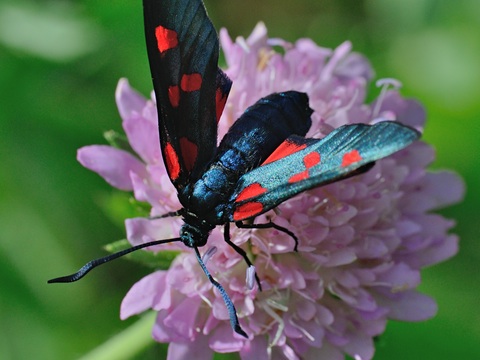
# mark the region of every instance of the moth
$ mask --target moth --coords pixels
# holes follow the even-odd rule
[[[293,232],[273,222],[257,224],[251,220],[301,192],[360,174],[370,169],[376,160],[386,157],[404,148],[420,137],[419,131],[396,122],[386,121],[373,125],[355,124],[339,127],[322,139],[305,137],[311,125],[311,110],[307,94],[295,91],[275,93],[258,100],[235,122],[217,147],[217,126],[233,83],[218,66],[219,43],[217,34],[201,0],[143,0],[146,42],[157,107],[161,150],[168,174],[177,191],[182,208],[165,216],[182,216],[184,223],[177,238],[148,242],[90,262],[74,274],[49,280],[49,282],[70,282],[78,280],[96,266],[136,250],[158,244],[180,241],[195,252],[200,267],[222,296],[228,310],[233,330],[243,336],[248,336],[240,326],[234,305],[223,286],[213,278],[202,259],[199,248],[206,245],[210,232],[217,226],[224,226],[224,238],[245,260],[248,265],[252,265],[245,251],[231,241],[229,232],[232,221],[239,228],[273,228],[292,236],[297,250],[298,240]],[[257,283],[261,290],[259,278],[255,274]]]

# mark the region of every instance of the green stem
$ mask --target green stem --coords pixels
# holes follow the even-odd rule
[[[134,356],[139,354],[144,350],[155,343],[151,336],[151,332],[156,316],[156,312],[148,312],[135,323],[120,333],[111,338],[87,354],[80,358],[80,360],[115,360],[130,359]]]

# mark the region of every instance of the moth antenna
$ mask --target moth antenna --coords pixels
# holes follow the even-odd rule
[[[66,276],[59,277],[52,279],[48,280],[47,283],[61,283],[74,282],[79,280],[85,276],[89,272],[94,268],[98,266],[123,256],[138,250],[151,246],[174,242],[182,240],[179,238],[171,238],[173,239],[159,240],[153,241],[135,246],[91,261],[84,265],[80,270],[73,274]]]
[[[181,216],[182,214],[181,210],[177,210],[179,211],[174,211],[170,212],[160,215],[148,217],[148,220],[152,220],[164,218],[171,217]]]
[[[225,290],[220,283],[214,280],[212,276],[206,267],[199,252],[198,248],[196,246],[192,248],[194,248],[197,260],[205,274],[213,285],[218,289],[224,301],[228,311],[229,312],[230,322],[233,330],[240,335],[246,338],[249,338],[245,332],[241,327],[239,323],[236,310],[232,301]]]

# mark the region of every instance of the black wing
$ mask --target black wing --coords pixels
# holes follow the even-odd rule
[[[195,181],[201,174],[216,150],[217,120],[220,116],[231,86],[231,81],[218,67],[218,37],[201,0],[143,0],[147,49],[157,104],[161,147],[165,164],[171,180],[177,189],[181,189],[189,182]]]

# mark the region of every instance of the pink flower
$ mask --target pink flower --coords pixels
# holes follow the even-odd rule
[[[152,308],[159,313],[152,334],[157,341],[170,343],[168,359],[211,359],[214,352],[239,352],[242,359],[319,359],[344,359],[345,353],[357,359],[372,359],[374,352],[373,338],[383,333],[388,319],[418,321],[433,317],[438,309],[433,299],[416,291],[420,281],[420,268],[446,260],[457,252],[458,236],[446,233],[455,223],[430,212],[460,200],[463,194],[463,182],[451,172],[427,172],[426,168],[434,159],[434,149],[422,142],[416,142],[408,148],[380,161],[367,174],[302,193],[255,220],[260,224],[270,220],[293,231],[299,239],[299,253],[293,252],[293,240],[286,234],[270,229],[231,229],[232,240],[248,253],[262,282],[263,291],[245,281],[246,264],[236,252],[223,241],[222,228],[215,228],[208,241],[208,248],[216,247],[205,256],[210,272],[225,288],[235,304],[241,324],[250,339],[243,339],[232,331],[224,302],[200,269],[192,250],[176,243],[155,247],[155,251],[173,249],[181,251],[167,271],[155,271],[134,285],[123,301],[121,311],[122,319]],[[422,129],[426,114],[418,102],[401,97],[395,87],[399,82],[387,79],[377,100],[371,104],[365,104],[366,88],[374,73],[365,57],[352,52],[348,41],[333,50],[319,47],[309,39],[300,39],[294,45],[279,39],[268,39],[265,25],[259,24],[248,39],[239,38],[233,43],[224,28],[219,35],[228,66],[226,72],[234,82],[220,124],[220,137],[246,108],[260,98],[274,92],[296,90],[308,93],[314,113],[312,127],[307,136],[322,137],[338,126],[350,123],[372,123],[381,119],[395,120]],[[106,146],[89,146],[79,150],[78,159],[85,166],[99,173],[113,186],[123,190],[133,190],[136,200],[151,203],[153,216],[180,209],[176,192],[167,175],[160,153],[154,100],[143,99],[124,79],[119,82],[116,97],[125,132],[137,157],[125,151]],[[157,239],[177,237],[181,221],[176,218],[152,220],[138,218],[126,220],[128,240],[134,245]],[[282,55],[274,51],[273,45],[283,47],[286,52]]]

